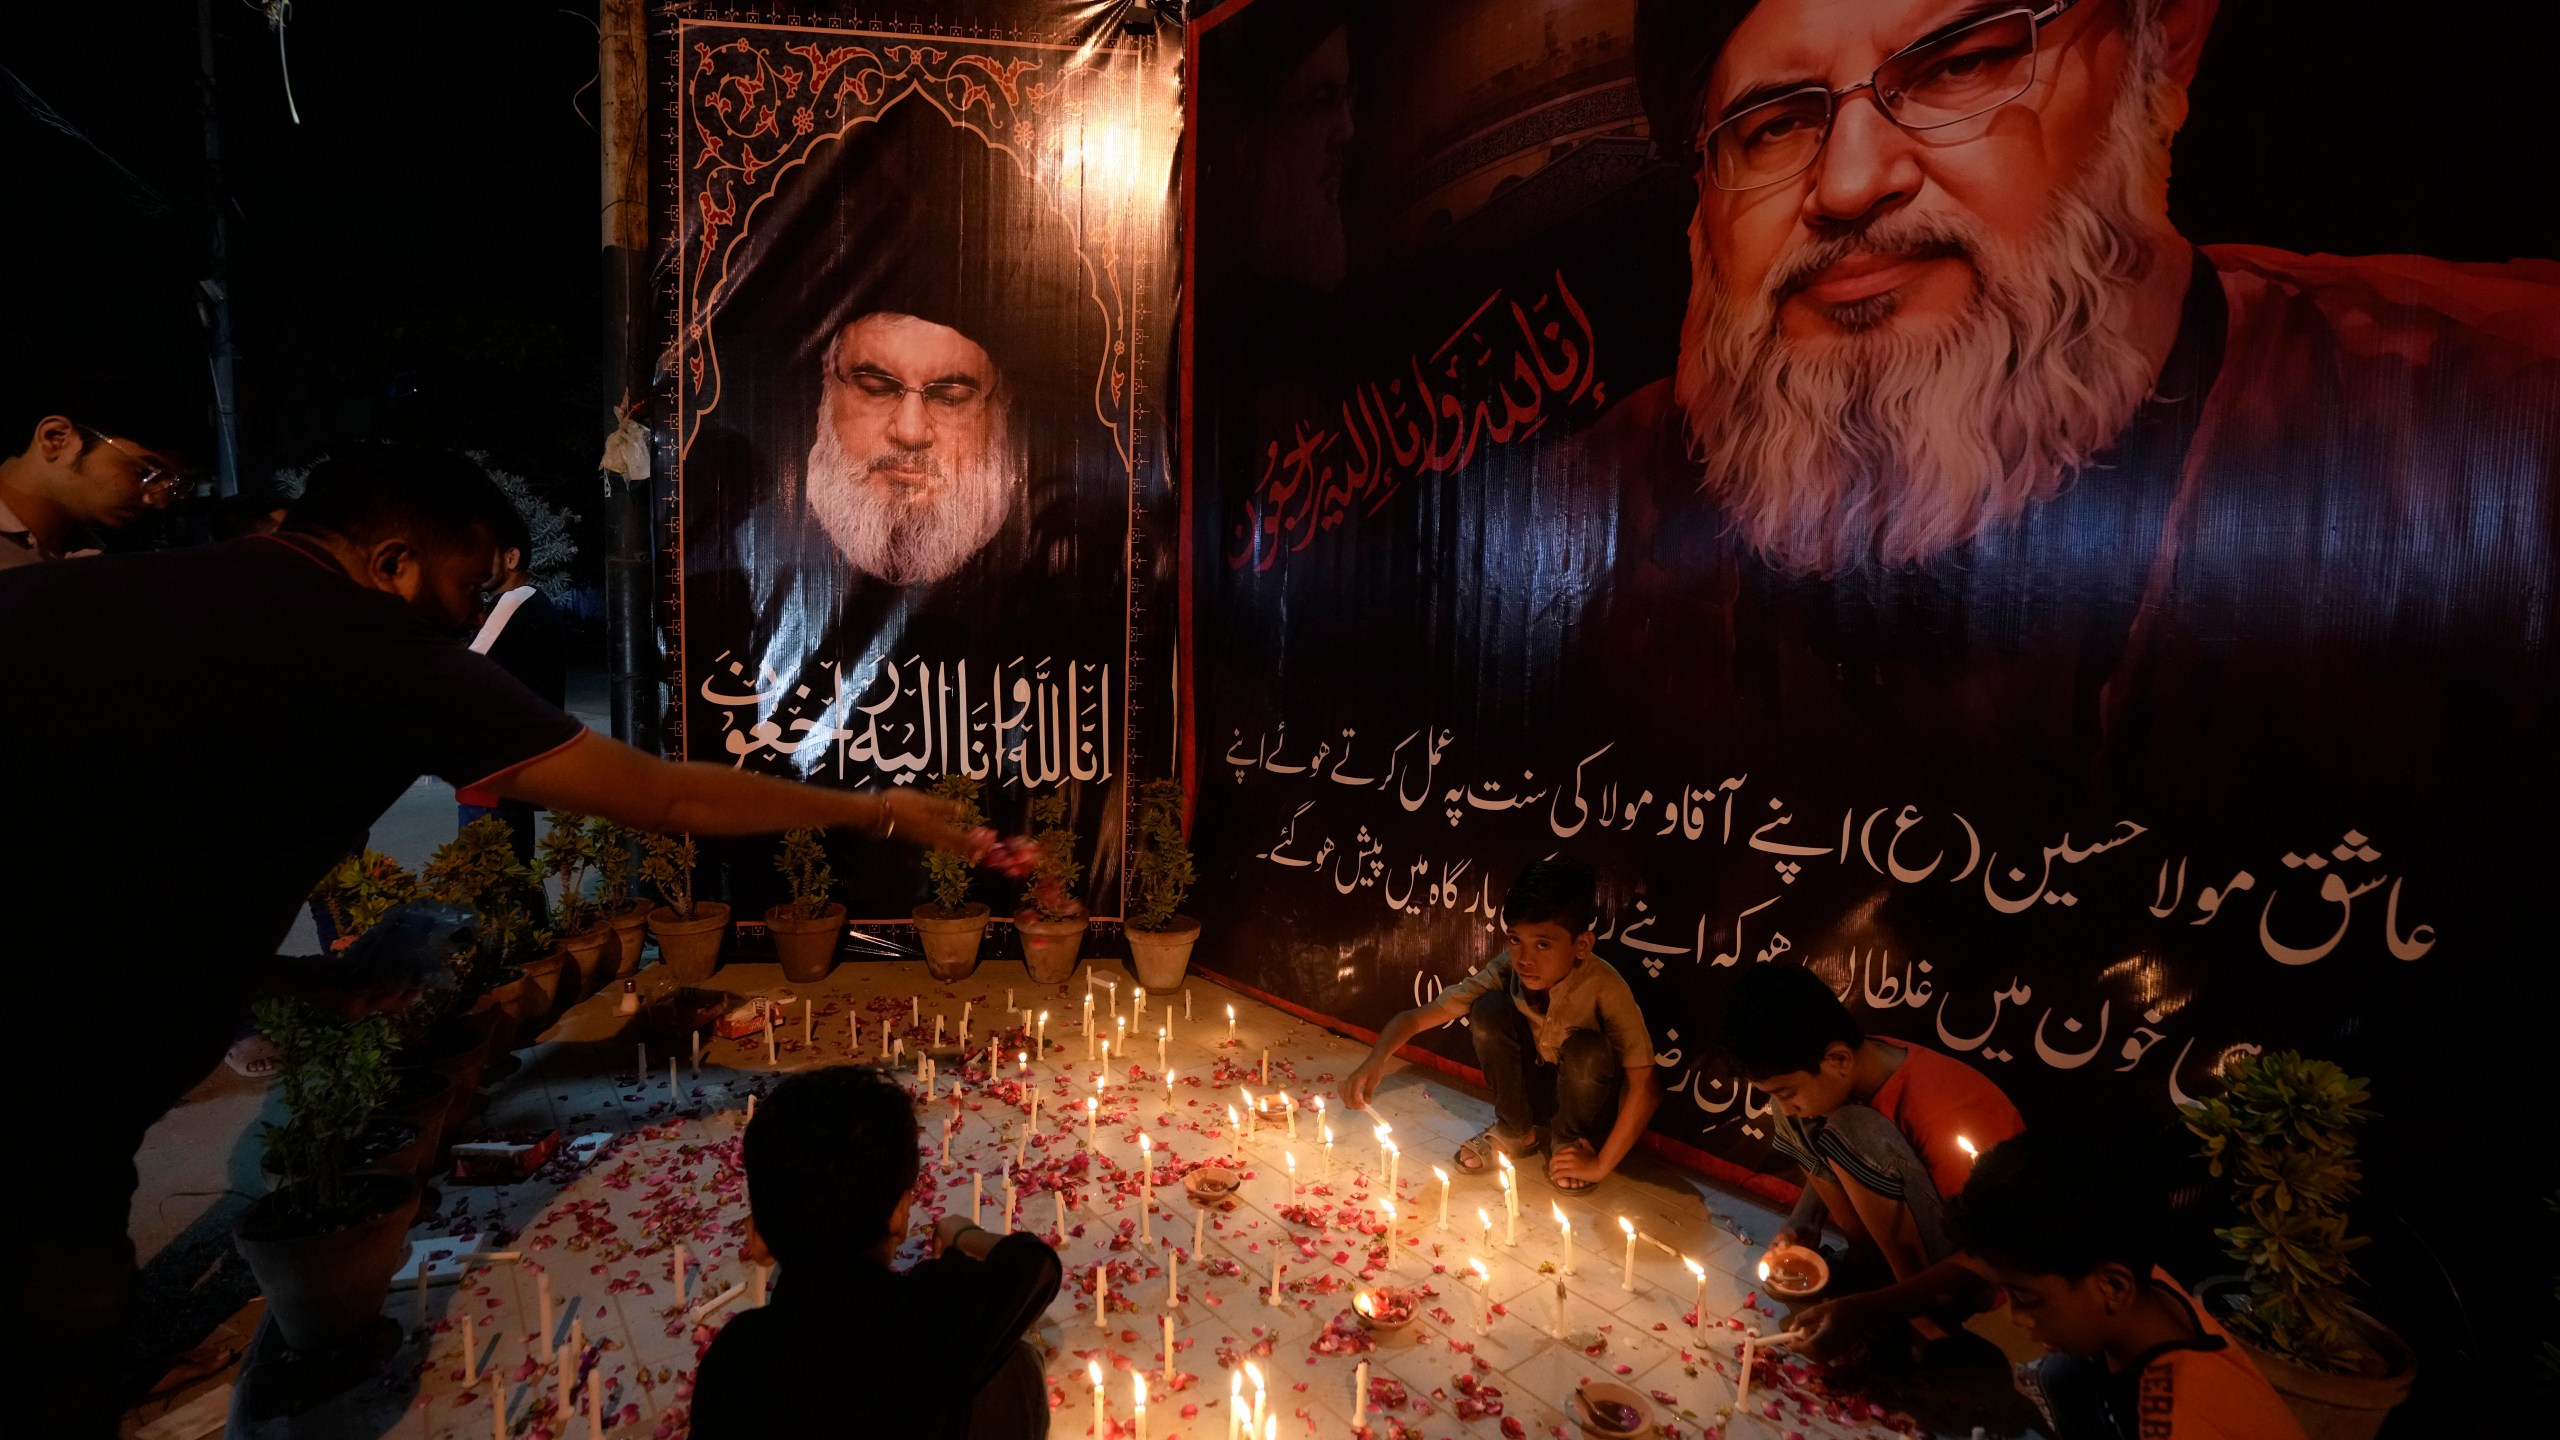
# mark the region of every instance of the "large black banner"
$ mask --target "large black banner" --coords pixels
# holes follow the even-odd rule
[[[1146,26],[1044,4],[984,4],[895,31],[860,24],[673,18],[666,45],[675,67],[675,519],[666,604],[679,700],[672,749],[687,756],[843,785],[926,784],[955,771],[979,778],[991,823],[1021,831],[1034,793],[1066,793],[1097,916],[1118,913],[1128,774],[1148,735],[1168,729],[1168,628],[1151,640],[1139,624],[1155,574],[1149,514],[1166,506],[1159,374],[1169,339],[1170,175],[1179,123],[1175,69]],[[856,920],[901,918],[923,895],[913,856],[883,845],[838,866]],[[778,883],[762,861],[734,866],[725,885],[751,916]]]
[[[2541,1088],[2497,1018],[2548,1002],[2536,873],[2553,792],[2554,476],[2560,461],[2560,273],[2549,232],[2481,234],[2454,260],[2297,253],[2194,227],[2169,166],[2260,186],[2280,176],[2178,143],[2191,108],[2234,147],[2296,117],[2262,78],[2283,50],[2253,18],[2249,67],[2208,88],[2215,6],[2177,0],[2016,10],[1954,60],[1904,48],[1941,39],[1955,6],[1705,3],[1350,6],[1321,0],[1250,0],[1197,27],[1190,446],[1204,963],[1311,1010],[1372,1030],[1497,953],[1503,887],[1528,860],[1561,853],[1603,876],[1602,954],[1631,980],[1655,1031],[1666,1135],[1739,1167],[1769,1170],[1764,1098],[1733,1080],[1707,1047],[1730,979],[1754,964],[1809,965],[1874,1029],[1965,1058],[2037,1120],[2102,1114],[2179,1150],[2172,1108],[2236,1050],[2295,1046],[2375,1077],[2378,1189],[2454,1182],[2495,1146],[2471,1099]],[[2324,38],[2322,94],[2392,75],[2390,167],[2475,143],[2458,79],[2413,79],[2377,48],[2340,63]],[[2537,1155],[2500,1181],[2519,1207],[2550,1169]],[[1424,1043],[1470,1060],[1459,1028]]]

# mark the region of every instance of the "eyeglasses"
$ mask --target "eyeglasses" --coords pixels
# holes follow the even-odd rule
[[[896,377],[875,368],[865,367],[837,373],[836,378],[875,408],[886,409],[901,403],[907,394],[919,395],[933,410],[956,414],[983,399],[984,391],[974,383],[962,381],[940,381],[918,386],[908,386]]]
[[[173,468],[147,460],[102,431],[74,422],[76,428],[115,450],[130,461],[136,469],[144,503],[155,508],[167,505],[176,499],[189,485],[187,478]]]
[[[1843,100],[1860,90],[1870,90],[1879,111],[1903,130],[1930,130],[1972,119],[2004,106],[2026,92],[2035,78],[2038,35],[2042,26],[2077,5],[2081,0],[2057,0],[2041,9],[2020,8],[1989,15],[1911,45],[1887,58],[1865,81],[1835,90],[1817,84],[1789,91],[1742,109],[1705,132],[1700,142],[1710,183],[1722,191],[1749,191],[1795,178],[1813,165],[1823,149]]]

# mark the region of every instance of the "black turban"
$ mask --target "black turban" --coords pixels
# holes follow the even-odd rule
[[[1635,42],[1639,87],[1658,154],[1695,162],[1693,149],[1707,81],[1721,49],[1758,0],[1638,0],[1635,21]]]

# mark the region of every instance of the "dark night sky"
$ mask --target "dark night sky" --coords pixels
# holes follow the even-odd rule
[[[602,433],[594,379],[599,351],[597,137],[571,105],[595,115],[593,4],[510,3],[467,10],[378,0],[303,0],[285,31],[301,125],[289,121],[274,34],[245,0],[213,0],[225,163],[237,210],[232,225],[245,479],[347,434],[413,438],[481,449],[538,479],[586,478]],[[194,394],[207,393],[191,283],[202,271],[206,232],[194,0],[109,0],[109,4],[13,5],[0,25],[0,63],[175,204],[162,220],[136,210],[105,163],[0,98],[0,164],[10,197],[7,280],[20,364],[99,354],[165,370]]]

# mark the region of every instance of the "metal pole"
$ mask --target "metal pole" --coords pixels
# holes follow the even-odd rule
[[[233,333],[227,279],[227,223],[230,201],[221,168],[218,97],[212,22],[212,0],[197,0],[201,102],[208,203],[211,219],[208,275],[199,282],[202,299],[198,311],[209,331],[209,358],[215,407],[219,495],[229,497],[238,494],[238,453],[233,366]]]
[[[602,0],[599,10],[602,280],[605,312],[601,392],[611,405],[646,397],[650,385],[648,228],[646,20],[644,0]],[[612,666],[611,721],[615,737],[648,751],[657,748],[660,704],[659,650],[653,608],[654,556],[651,493],[645,482],[626,487],[617,500],[614,550],[608,562],[607,617]],[[607,423],[619,423],[619,407]]]

